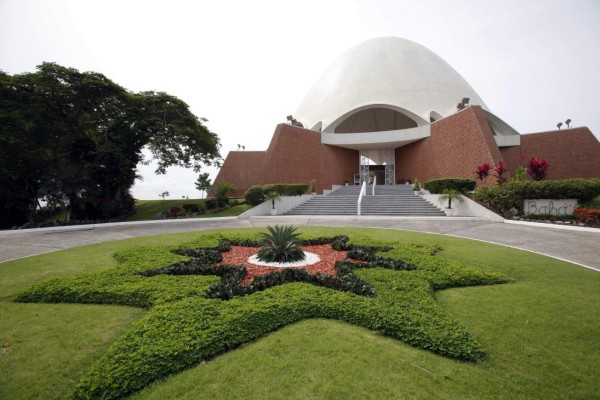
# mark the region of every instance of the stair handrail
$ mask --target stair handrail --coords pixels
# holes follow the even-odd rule
[[[363,181],[359,195],[357,203],[357,215],[360,216],[361,214],[361,208],[362,198],[365,194],[366,196],[366,186],[367,182],[365,181]]]
[[[375,175],[373,179],[372,190],[372,196],[375,196],[375,192],[376,180],[377,177]]]

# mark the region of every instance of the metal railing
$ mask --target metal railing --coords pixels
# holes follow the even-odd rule
[[[363,181],[358,199],[357,204],[357,215],[360,216],[361,214],[361,205],[363,196],[366,195],[366,185],[367,185],[366,181]]]
[[[373,177],[372,192],[372,196],[375,196],[375,192],[376,180],[377,177],[375,176]]]

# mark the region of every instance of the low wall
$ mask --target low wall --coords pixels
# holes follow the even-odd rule
[[[281,215],[286,212],[299,205],[309,200],[313,196],[309,195],[302,195],[300,196],[281,196],[280,200],[275,202],[275,207],[277,211],[277,215]],[[272,205],[271,200],[268,200],[253,208],[241,214],[238,218],[248,218],[254,216],[264,216],[271,215]]]
[[[447,204],[447,200],[443,202],[439,201],[440,194],[425,194],[421,196],[426,200],[439,207],[449,216],[472,217],[476,217],[485,218],[497,222],[504,222],[504,218],[480,205],[466,196],[462,196],[462,202],[454,200],[452,202],[452,211],[446,209]]]

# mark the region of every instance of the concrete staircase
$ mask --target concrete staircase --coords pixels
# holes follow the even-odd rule
[[[372,186],[367,186],[367,195],[363,197],[361,215],[401,216],[445,216],[445,213],[422,198],[413,194],[411,185],[376,185],[374,197],[372,193]],[[288,215],[357,215],[357,202],[360,191],[360,186],[343,186],[324,196],[316,196],[284,214]]]

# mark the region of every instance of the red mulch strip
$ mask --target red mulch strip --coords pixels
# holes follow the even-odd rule
[[[222,253],[223,260],[214,266],[225,265],[245,265],[247,274],[241,283],[245,285],[253,281],[254,277],[277,271],[281,271],[283,268],[259,266],[249,263],[248,258],[257,253],[260,247],[231,246],[231,250],[227,252]],[[347,251],[337,251],[332,248],[330,244],[320,245],[302,246],[303,251],[313,253],[319,255],[320,261],[314,264],[307,266],[293,268],[303,268],[310,274],[324,274],[336,277],[335,266],[335,262],[346,259]]]

